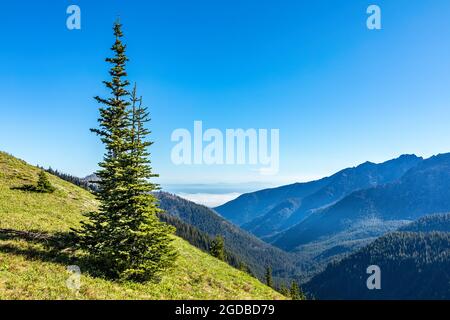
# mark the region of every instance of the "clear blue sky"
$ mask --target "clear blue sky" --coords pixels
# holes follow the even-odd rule
[[[104,151],[97,137],[88,131],[97,124],[98,106],[91,97],[105,92],[101,81],[106,79],[108,67],[104,60],[113,41],[111,26],[118,15],[122,19],[128,47],[130,80],[137,81],[142,95],[151,108],[153,139],[157,142],[152,149],[154,168],[161,176],[161,183],[273,182],[277,184],[323,176],[368,160],[380,162],[407,152],[425,156],[450,151],[450,0],[335,1],[193,0],[136,1],[42,0],[2,2],[0,10],[1,41],[0,104],[0,148],[32,163],[53,167],[80,176],[93,172]],[[194,120],[202,120],[206,128],[280,128],[280,173],[273,177],[263,177],[247,166],[176,166],[171,163],[170,152],[174,144],[169,140],[173,129],[192,128]],[[382,9],[382,31],[369,31],[366,27],[366,8],[374,2]],[[71,4],[78,4],[82,11],[82,31],[69,31],[66,27],[66,8]]]

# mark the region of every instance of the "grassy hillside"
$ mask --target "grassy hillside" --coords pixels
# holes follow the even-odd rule
[[[282,299],[283,297],[257,280],[198,250],[176,236],[174,243],[179,254],[175,267],[164,276],[159,283],[138,284],[114,282],[95,277],[83,272],[83,265],[79,263],[82,270],[81,287],[78,293],[66,288],[66,281],[70,275],[67,271],[67,265],[78,264],[76,254],[60,245],[56,246],[46,238],[36,237],[36,234],[48,234],[63,233],[78,225],[82,212],[95,209],[97,204],[93,196],[84,190],[53,176],[49,176],[51,183],[58,189],[52,194],[42,194],[22,191],[15,188],[36,182],[38,169],[0,151],[0,230],[0,285],[0,299],[222,299]],[[19,231],[32,231],[36,233],[27,234]]]

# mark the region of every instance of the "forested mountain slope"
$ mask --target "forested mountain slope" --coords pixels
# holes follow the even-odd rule
[[[382,237],[364,248],[340,261],[330,264],[325,271],[317,275],[305,285],[306,290],[311,294],[320,299],[450,299],[450,232],[450,214],[427,216],[402,228],[400,232],[395,232]],[[381,273],[381,290],[367,290],[366,281],[369,276],[366,272],[367,266],[376,265],[380,267]]]
[[[298,268],[295,266],[296,260],[294,255],[285,252],[264,242],[233,224],[227,221],[212,210],[206,207],[165,192],[161,192],[157,194],[160,201],[160,207],[166,211],[166,214],[174,216],[186,223],[193,226],[202,232],[213,238],[218,235],[224,236],[225,242],[225,248],[229,252],[238,260],[247,265],[254,274],[263,279],[266,267],[271,266],[273,270],[273,274],[275,278],[285,278],[288,280],[298,272]]]
[[[331,242],[327,247],[331,248],[333,244],[337,244],[350,241],[369,239],[397,229],[403,225],[426,215],[450,211],[450,154],[442,154],[423,161],[403,175],[398,181],[354,192],[332,206],[314,213],[302,222],[282,234],[274,241],[275,245],[286,250],[299,250],[304,245]]]

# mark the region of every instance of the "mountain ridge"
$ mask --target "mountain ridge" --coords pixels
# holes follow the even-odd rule
[[[291,227],[300,222],[313,212],[324,207],[329,206],[355,191],[397,180],[410,169],[420,163],[424,159],[413,154],[406,154],[378,164],[367,161],[357,166],[341,170],[331,176],[310,182],[295,184],[269,189],[243,195],[236,199],[216,208],[217,212],[229,220],[239,225],[244,229],[264,239],[271,237],[278,233]],[[244,210],[244,219],[235,217]],[[240,220],[249,220],[241,225]],[[254,215],[253,219],[249,219],[250,215]],[[282,192],[287,189],[291,192]]]
[[[285,250],[302,250],[304,244],[305,245],[323,242],[332,238],[340,237],[339,241],[353,240],[380,236],[385,233],[395,230],[404,225],[423,216],[439,212],[450,211],[450,154],[439,154],[423,161],[411,169],[398,181],[375,187],[354,192],[335,204],[312,215],[300,223],[281,234],[273,243]],[[352,230],[359,231],[361,234],[352,234]]]

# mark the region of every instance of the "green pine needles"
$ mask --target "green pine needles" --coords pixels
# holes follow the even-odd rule
[[[269,267],[266,267],[265,277],[266,285],[272,288],[274,287],[273,284],[272,274],[272,270],[271,266],[267,266]]]
[[[215,239],[212,242],[210,248],[210,254],[216,258],[223,261],[226,261],[225,246],[223,237],[219,235],[217,235]]]
[[[138,98],[135,85],[131,94],[127,89],[130,83],[126,80],[127,74],[125,69],[128,59],[125,53],[126,47],[122,42],[123,35],[120,22],[115,22],[114,27],[115,42],[111,49],[114,53],[114,57],[105,59],[112,65],[110,70],[111,80],[103,82],[111,93],[109,98],[94,97],[102,105],[100,109],[99,128],[90,130],[98,135],[105,146],[104,160],[99,164],[100,170],[96,173],[100,179],[97,196],[101,204],[98,211],[85,214],[89,220],[82,222],[81,230],[77,230],[80,248],[87,252],[90,259],[95,262],[96,268],[109,277],[137,281],[149,281],[173,265],[176,255],[171,243],[174,229],[158,219],[157,214],[161,212],[156,199],[152,192],[159,188],[149,180],[154,177],[147,148],[153,144],[145,139],[151,133],[144,126],[149,120],[149,114],[143,104],[142,96]]]
[[[296,281],[292,281],[290,291],[290,296],[292,300],[306,300],[306,297]]]
[[[19,190],[28,192],[47,193],[53,193],[56,189],[57,188],[53,187],[46,174],[44,170],[41,170],[38,175],[38,180],[36,185],[30,184],[26,184],[22,186],[18,187],[12,187],[13,190]]]
[[[35,189],[36,192],[47,193],[53,193],[56,189],[52,185],[48,179],[47,175],[46,174],[42,169],[39,173],[38,177],[38,181],[36,186]]]

